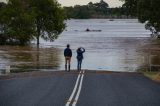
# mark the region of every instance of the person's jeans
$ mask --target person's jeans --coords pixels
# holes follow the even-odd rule
[[[77,59],[78,63],[77,66],[77,70],[81,70],[82,59]]]

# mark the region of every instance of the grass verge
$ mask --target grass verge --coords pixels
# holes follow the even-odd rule
[[[160,72],[154,71],[141,71],[144,75],[145,76],[155,81],[160,82]]]

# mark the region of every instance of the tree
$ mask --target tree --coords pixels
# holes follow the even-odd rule
[[[97,13],[100,13],[98,14],[102,15],[100,14],[107,15],[109,5],[107,4],[109,3],[107,3],[102,0],[98,3],[93,4]]]
[[[74,5],[73,14],[73,18],[87,19],[90,18],[90,15],[88,6],[84,5],[83,6],[77,5],[75,7]]]
[[[0,44],[4,44],[5,43],[7,39],[5,35],[4,36],[3,28],[4,30],[4,25],[2,23],[2,18],[0,18]],[[6,7],[6,3],[2,2],[0,2],[0,16],[2,16],[2,10]]]
[[[160,33],[160,7],[159,9],[160,4],[160,0],[121,0],[119,1],[123,1],[125,2],[123,6],[127,7],[125,8],[129,10],[129,14],[132,15],[133,15],[137,16],[139,20],[141,23],[145,23],[146,25],[145,24],[146,29],[150,30],[152,33],[157,34],[158,34],[159,31]]]
[[[95,18],[100,17],[98,18],[106,17],[109,13],[109,7],[108,9],[109,5],[107,3],[102,0],[98,3],[94,3],[90,2],[86,5],[81,5],[83,6],[77,5],[76,5],[73,7],[64,7],[66,13],[68,18],[78,18],[82,19]]]
[[[119,0],[125,3],[122,5],[122,9],[123,7],[126,11],[126,15],[129,16],[129,15],[132,16],[137,16],[137,4],[138,0]]]
[[[3,32],[3,34],[2,34],[4,37],[5,43],[10,43],[10,44],[14,43],[18,44],[23,45],[29,42],[32,37],[33,27],[32,20],[33,22],[31,14],[27,10],[27,8],[25,4],[24,5],[25,1],[23,0],[9,0],[6,6],[1,11],[1,20],[0,22],[2,26],[1,32]]]
[[[160,7],[159,9],[160,4],[160,0],[139,0],[138,5],[138,19],[141,21],[139,22],[146,23],[146,28],[152,31],[152,27],[154,28],[156,33],[159,32],[160,32]]]
[[[34,38],[38,39],[37,40],[37,45],[39,45],[39,39],[40,37],[46,40],[48,40],[52,41],[58,37],[58,33],[59,34],[64,30],[65,26],[64,22],[63,22],[65,18],[63,10],[60,5],[56,0],[8,0],[8,2],[5,7],[6,8],[1,9],[0,13],[1,17],[0,22],[0,32],[4,32],[3,35],[5,35],[5,42],[13,43],[17,43],[21,45],[27,44],[29,42]]]
[[[33,13],[34,13],[34,17],[35,33],[36,31],[35,36],[37,40],[37,45],[39,45],[39,39],[40,37],[46,40],[48,40],[52,41],[58,37],[58,33],[59,34],[64,30],[65,26],[64,22],[63,22],[65,18],[63,10],[63,8],[61,8],[60,4],[55,0],[31,0],[30,6]]]

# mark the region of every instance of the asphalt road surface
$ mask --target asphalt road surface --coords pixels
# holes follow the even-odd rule
[[[72,71],[70,72],[35,72],[7,75],[9,76],[0,76],[0,106],[160,106],[160,83],[155,83],[157,82],[152,81],[140,74],[134,73],[121,73],[93,71],[87,71],[83,70],[79,72]]]

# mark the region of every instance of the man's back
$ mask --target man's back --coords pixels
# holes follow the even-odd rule
[[[72,54],[72,52],[70,48],[70,45],[68,44],[66,49],[64,50],[65,62],[65,69],[67,72],[67,63],[68,65],[68,71],[70,71],[70,65]]]
[[[72,57],[72,52],[70,48],[66,48],[64,51],[64,56],[67,57],[65,56],[69,57]]]

